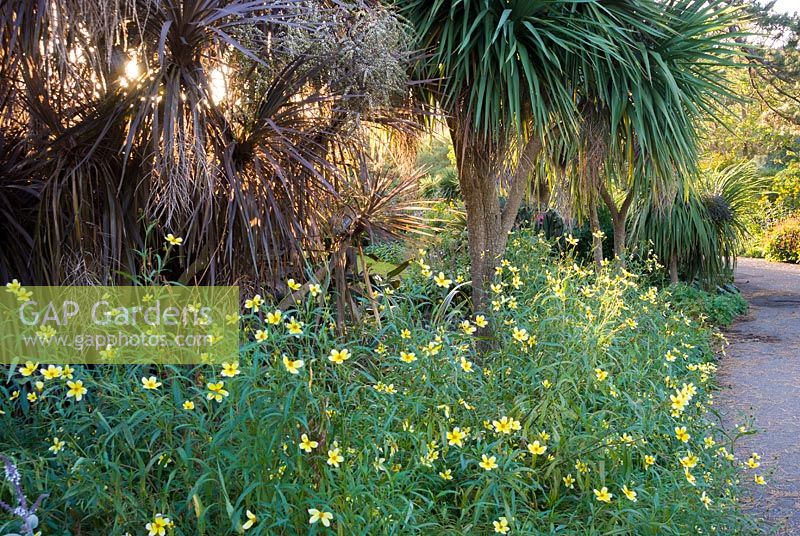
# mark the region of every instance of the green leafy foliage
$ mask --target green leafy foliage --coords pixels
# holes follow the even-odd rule
[[[481,357],[475,350],[478,318],[453,299],[463,288],[449,269],[440,279],[425,270],[427,258],[417,258],[412,274],[397,287],[378,287],[379,321],[371,315],[341,336],[332,326],[335,317],[325,287],[276,316],[274,304],[245,310],[239,366],[74,367],[70,374],[89,390],[81,401],[66,397],[66,377],[47,380],[39,391],[37,373],[25,377],[15,366],[0,387],[4,413],[0,417],[0,449],[19,464],[26,493],[50,492],[39,513],[42,529],[49,533],[141,534],[158,513],[171,519],[170,536],[241,534],[248,509],[256,518],[247,534],[324,533],[324,526],[309,515],[309,508],[332,513],[331,531],[340,534],[491,534],[504,517],[514,534],[602,534],[683,535],[691,533],[753,534],[756,529],[737,501],[740,464],[732,457],[740,431],[724,432],[707,405],[715,368],[709,328],[677,310],[670,292],[642,286],[642,277],[612,266],[599,272],[577,266],[571,252],[561,261],[552,258],[551,245],[528,231],[511,235],[509,255],[495,276],[491,310],[483,312],[497,340],[497,349]],[[152,376],[161,384],[146,390],[141,378]],[[218,382],[219,401],[208,387]],[[0,531],[15,528],[0,520]],[[64,448],[51,450],[57,437]]]
[[[676,311],[680,311],[690,317],[702,322],[707,322],[713,325],[729,326],[736,317],[748,313],[748,303],[737,290],[723,290],[708,292],[695,286],[681,283],[670,288],[670,292],[672,296],[672,305]]]
[[[769,259],[783,262],[800,263],[800,218],[788,218],[775,226],[767,235],[765,253]]]

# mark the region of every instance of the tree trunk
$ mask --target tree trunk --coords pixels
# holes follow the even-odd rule
[[[614,256],[624,263],[627,235],[626,223],[629,210],[633,200],[633,190],[629,191],[626,196],[621,205],[617,207],[616,203],[604,184],[601,184],[599,191],[600,195],[609,209],[611,215],[614,232]]]
[[[677,284],[679,280],[678,275],[678,262],[677,255],[673,254],[670,258],[669,263],[669,270],[670,280],[672,284]]]
[[[455,152],[460,186],[467,215],[468,245],[472,286],[473,310],[478,311],[485,310],[488,301],[486,289],[494,273],[494,268],[500,261],[504,253],[508,237],[525,193],[529,177],[542,144],[540,138],[532,138],[522,149],[516,170],[511,174],[507,200],[503,209],[501,209],[496,184],[506,171],[503,167],[503,160],[497,156],[504,148],[498,148],[493,142],[480,138],[475,138],[473,133],[451,118],[448,122]]]

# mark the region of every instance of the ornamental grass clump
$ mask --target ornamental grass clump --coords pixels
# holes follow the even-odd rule
[[[87,386],[81,400],[69,397],[63,376],[36,386],[41,374],[10,371],[2,387],[0,450],[26,462],[25,490],[47,489],[51,495],[39,512],[43,531],[61,533],[79,527],[84,533],[189,535],[334,533],[339,534],[752,534],[755,528],[738,506],[739,478],[765,483],[756,454],[736,452],[736,441],[748,429],[722,430],[713,411],[714,362],[709,329],[671,308],[669,292],[643,286],[641,276],[610,265],[598,272],[576,265],[569,250],[561,260],[552,257],[550,244],[528,232],[511,235],[509,254],[496,269],[487,311],[467,311],[463,278],[422,256],[398,287],[376,285],[374,312],[338,336],[327,284],[278,314],[275,304],[251,297],[241,319],[243,338],[239,363],[226,365],[74,368],[71,378]],[[488,331],[496,336],[491,351],[478,355],[476,340]],[[64,444],[53,452],[53,436]],[[38,391],[35,403],[25,396]]]

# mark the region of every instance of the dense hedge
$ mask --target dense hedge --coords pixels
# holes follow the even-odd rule
[[[766,255],[769,259],[783,262],[800,263],[800,218],[793,217],[782,221],[775,226],[769,233],[767,237]]]
[[[50,492],[40,513],[45,534],[147,534],[146,523],[168,523],[166,533],[182,535],[335,533],[340,534],[625,534],[649,535],[752,534],[753,528],[736,504],[742,461],[731,454],[740,431],[725,435],[709,410],[715,367],[708,329],[671,307],[669,292],[643,287],[639,276],[611,266],[600,274],[551,257],[551,245],[527,234],[511,237],[509,257],[498,270],[491,311],[465,316],[456,274],[431,273],[425,257],[418,259],[413,276],[380,294],[380,324],[372,314],[345,336],[336,336],[324,288],[276,319],[269,304],[243,317],[246,337],[238,367],[76,367],[72,375],[89,389],[81,401],[66,397],[66,378],[47,380],[35,403],[26,398],[42,375],[11,372],[3,386],[0,449],[18,461],[28,495]],[[496,335],[495,349],[484,356],[475,353],[476,327],[486,319]],[[225,382],[218,400],[208,398],[208,383]],[[141,379],[152,375],[162,384],[146,390]],[[300,323],[300,332],[289,333],[290,318]],[[17,526],[0,522],[0,532]],[[56,437],[64,446],[51,451]],[[12,500],[7,488],[0,499]]]

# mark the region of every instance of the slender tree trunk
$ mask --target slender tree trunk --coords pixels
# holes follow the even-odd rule
[[[493,275],[495,266],[499,263],[504,253],[508,238],[526,190],[528,180],[541,146],[541,139],[533,138],[523,147],[516,170],[511,174],[506,203],[501,210],[497,189],[497,182],[506,171],[503,167],[502,159],[496,156],[502,152],[484,139],[473,137],[473,133],[463,128],[452,118],[448,122],[456,156],[459,180],[467,215],[468,245],[472,286],[473,309],[477,311],[484,310],[487,304],[487,287]]]
[[[619,208],[604,184],[601,184],[599,192],[610,212],[614,231],[614,256],[624,263],[627,237],[627,230],[626,226],[627,216],[634,197],[633,190],[629,191]]]
[[[673,254],[670,258],[669,263],[669,270],[670,280],[672,284],[677,284],[679,280],[678,275],[678,262],[677,255]]]

